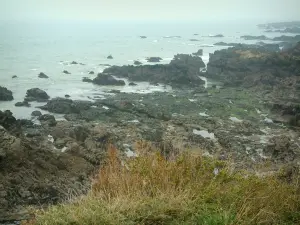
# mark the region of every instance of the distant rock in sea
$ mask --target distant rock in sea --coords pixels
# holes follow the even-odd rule
[[[240,37],[243,39],[248,40],[269,40],[269,38],[264,35],[256,36],[249,35],[245,35]]]
[[[48,79],[49,78],[45,73],[41,72],[40,72],[38,76],[40,78]]]
[[[66,93],[65,98],[70,98],[71,96],[67,94]]]
[[[38,88],[33,88],[28,90],[27,89],[25,100],[23,100],[29,102],[34,101],[43,102],[47,101],[50,97],[46,92]]]
[[[85,82],[92,83],[93,80],[87,77],[83,77],[82,81]]]
[[[203,49],[199,49],[197,52],[193,53],[192,54],[196,56],[202,56],[203,54]]]
[[[216,34],[218,35],[209,35],[209,37],[224,37],[224,35],[220,34]]]
[[[146,39],[148,37],[146,36],[140,36],[141,39]]]
[[[64,70],[63,73],[66,74],[72,74],[66,70]]]
[[[127,85],[132,86],[137,86],[137,84],[133,82],[131,82]]]
[[[12,79],[18,78],[17,75],[14,75],[13,77],[12,75]]]
[[[201,40],[195,39],[190,39],[190,41],[197,42]]]
[[[118,80],[113,77],[114,76],[103,74],[98,74],[98,75],[93,81],[94,84],[101,85],[110,86],[108,85],[117,86],[124,86],[125,84],[126,83],[122,80]]]
[[[94,71],[90,71],[89,73],[90,75],[94,74]]]
[[[12,93],[13,92],[7,89],[8,88],[2,87],[0,85],[0,101],[12,101],[14,99]]]
[[[69,64],[76,65],[79,63],[75,61],[73,61]]]
[[[18,102],[14,105],[17,107],[30,107],[31,106],[28,101],[23,100],[25,101],[21,102]]]
[[[146,62],[153,62],[151,63],[155,62],[159,62],[163,59],[159,57],[149,57],[145,59],[148,61]]]
[[[114,56],[110,55],[106,58],[109,59],[113,59],[113,57]]]
[[[135,60],[134,63],[134,65],[139,66],[137,65],[141,65],[143,64],[139,61]]]

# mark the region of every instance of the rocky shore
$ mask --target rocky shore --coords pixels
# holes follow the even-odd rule
[[[93,101],[81,101],[64,98],[52,98],[43,90],[36,88],[27,91],[26,102],[34,101],[45,102],[39,109],[50,112],[46,114],[36,110],[32,113],[32,120],[18,120],[8,111],[0,111],[0,222],[17,221],[29,217],[28,205],[38,207],[63,201],[70,196],[84,194],[89,187],[91,178],[100,165],[105,163],[106,151],[109,144],[113,144],[124,156],[135,156],[135,143],[145,140],[154,146],[166,156],[187,149],[211,157],[215,157],[221,160],[232,160],[234,167],[255,171],[258,164],[270,162],[270,171],[277,170],[283,165],[292,168],[299,166],[300,160],[300,138],[299,134],[300,118],[299,96],[300,92],[300,42],[295,47],[287,51],[274,50],[258,45],[236,45],[232,48],[218,51],[210,55],[210,59],[205,72],[199,72],[206,66],[200,57],[182,54],[176,55],[170,64],[125,66],[113,66],[106,69],[93,80],[85,80],[98,85],[124,85],[124,77],[131,82],[147,82],[173,86],[171,91],[144,94],[116,92],[107,94],[104,99],[93,99]],[[9,90],[0,87],[0,100],[10,100],[13,94]],[[61,114],[66,120],[58,120],[50,113]],[[202,51],[198,51],[197,55],[201,55]]]

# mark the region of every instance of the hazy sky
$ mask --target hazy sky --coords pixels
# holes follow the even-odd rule
[[[95,20],[99,21],[108,20],[151,20],[160,21],[164,20],[199,21],[208,21],[212,20],[216,21],[239,20],[252,20],[265,22],[270,21],[295,20],[300,20],[300,0],[113,0],[112,0],[0,0],[0,20],[36,20],[40,21],[47,20]]]

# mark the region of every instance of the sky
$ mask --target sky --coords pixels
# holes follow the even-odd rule
[[[242,20],[266,22],[272,22],[294,20],[300,20],[300,0],[204,0],[111,0],[0,0],[0,21],[59,21],[63,20],[70,21],[163,21],[235,21]]]

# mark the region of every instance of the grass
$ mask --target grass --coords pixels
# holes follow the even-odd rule
[[[45,210],[40,210],[35,213],[35,219],[26,223],[28,225],[38,224],[51,225],[79,224],[128,225],[138,224],[156,225],[165,224],[180,225],[197,224],[212,225],[235,224],[300,224],[300,189],[296,179],[289,183],[279,180],[277,175],[260,178],[245,171],[233,172],[229,164],[200,156],[190,154],[185,152],[175,157],[171,157],[167,160],[149,146],[142,143],[136,148],[140,149],[138,157],[121,161],[115,148],[110,146],[108,159],[105,166],[101,168],[98,175],[95,179],[88,195],[67,203],[50,207]]]

